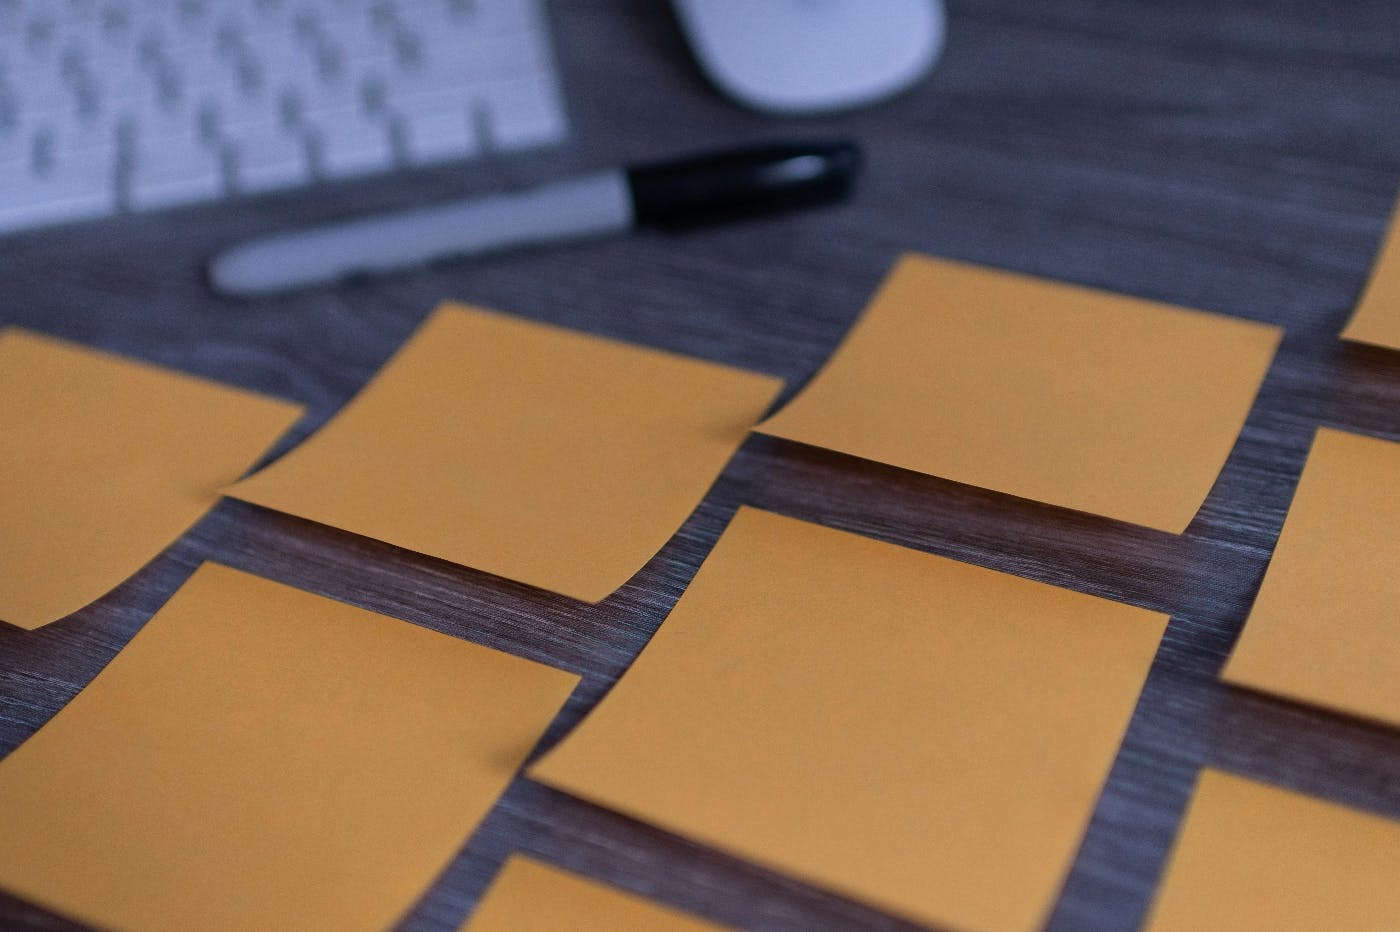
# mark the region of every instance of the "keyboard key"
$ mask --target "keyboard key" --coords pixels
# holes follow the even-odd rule
[[[46,224],[99,217],[111,212],[115,207],[108,160],[69,158],[53,163],[41,172],[35,172],[29,159],[11,161],[0,165],[0,231],[8,232]]]
[[[532,4],[521,3],[508,0],[446,0],[448,9],[455,12],[468,28],[484,33],[503,33],[542,30],[538,9]]]
[[[468,106],[459,101],[440,100],[430,102],[415,111],[401,113],[394,118],[395,133],[402,161],[411,165],[423,165],[467,157],[477,153],[479,146]]]
[[[268,125],[259,131],[248,131],[239,135],[237,139],[225,144],[225,152],[230,162],[233,188],[240,193],[257,193],[292,187],[305,183],[313,178],[306,144],[300,138],[288,135],[280,128]]]
[[[158,147],[147,148],[138,154],[131,166],[126,184],[125,203],[131,210],[147,210],[218,198],[224,192],[224,175],[221,160],[216,152],[192,143],[175,150]]]
[[[548,71],[548,57],[541,37],[530,33],[500,35],[468,35],[457,37],[440,37],[423,52],[427,68],[441,85],[458,86],[468,82],[479,82],[519,77]]]
[[[194,102],[198,120],[202,123],[213,122],[219,129],[220,138],[235,138],[242,132],[244,127],[254,128],[276,118],[277,107],[272,103],[273,95],[266,89],[248,92],[233,85],[202,89]],[[208,131],[202,124],[199,129],[202,135]]]
[[[567,132],[567,126],[553,81],[544,74],[520,79],[490,83],[481,89],[483,106],[491,148],[498,152],[535,147],[557,142],[563,139]]]
[[[395,163],[391,135],[386,124],[371,119],[354,110],[316,114],[308,117],[308,129],[314,170],[318,177],[329,179],[345,178],[390,168]]]

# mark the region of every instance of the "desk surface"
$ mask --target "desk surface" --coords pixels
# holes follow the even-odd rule
[[[1172,624],[1051,923],[1052,929],[1127,930],[1141,920],[1198,767],[1207,763],[1400,818],[1400,733],[1221,686],[1215,679],[1259,585],[1313,431],[1320,423],[1400,440],[1400,354],[1335,341],[1362,286],[1400,181],[1400,5],[1384,0],[1325,7],[1299,0],[1152,2],[950,0],[950,47],[929,82],[889,105],[839,118],[778,123],[729,107],[703,84],[662,4],[653,0],[568,0],[551,8],[575,135],[566,149],[506,164],[427,172],[390,184],[367,182],[236,206],[193,209],[7,238],[0,250],[0,319],[308,403],[297,441],[335,412],[441,298],[451,297],[773,373],[797,387],[825,360],[898,250],[917,249],[1286,326],[1288,335],[1235,451],[1200,515],[1179,538],[761,437],[752,437],[681,533],[614,597],[594,607],[229,500],[164,555],[96,605],[32,634],[0,626],[0,754],[15,748],[87,683],[201,561],[213,560],[584,674],[584,683],[546,738],[554,742],[598,700],[661,622],[738,504],[748,504],[1172,614]],[[781,135],[855,135],[868,146],[868,171],[858,197],[846,206],[675,237],[644,235],[457,265],[282,301],[232,306],[201,286],[201,262],[217,247],[256,232],[367,208],[497,188],[567,171]],[[408,917],[406,929],[454,928],[510,850],[522,850],[742,927],[900,929],[902,922],[521,780]],[[0,895],[0,927],[64,928],[62,921]]]

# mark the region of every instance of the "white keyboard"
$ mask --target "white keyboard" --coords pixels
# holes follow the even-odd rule
[[[565,138],[567,127],[539,0],[0,0],[0,232],[110,214],[193,202],[556,143]]]

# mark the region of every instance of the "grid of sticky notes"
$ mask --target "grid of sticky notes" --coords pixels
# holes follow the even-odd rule
[[[439,308],[366,388],[329,424],[283,459],[227,490],[234,497],[590,602],[599,602],[631,578],[680,527],[781,388],[780,380],[718,364],[629,345],[468,306],[446,305]]]
[[[1400,209],[1393,217],[1374,264],[1371,276],[1351,319],[1342,333],[1342,338],[1400,351]]]
[[[964,483],[1176,533],[1185,529],[1208,495],[1237,439],[1282,335],[1276,327],[919,255],[902,256],[842,345],[799,396],[758,427],[761,432]]]
[[[514,854],[506,862],[460,932],[721,932],[727,928],[529,858]]]
[[[1316,932],[1320,930],[1400,930],[1400,823],[1209,769],[1203,772],[1169,861],[1146,927],[1147,932],[1194,932],[1229,929],[1233,932]]]
[[[1259,593],[1223,676],[1231,682],[1400,727],[1400,443],[1323,428],[1317,433]]]
[[[0,621],[31,630],[79,610],[122,582],[174,541],[218,501],[219,489],[247,471],[302,413],[296,405],[10,327],[0,332],[0,563]]]
[[[1111,767],[1167,621],[1148,611],[745,507],[740,508],[650,646],[583,724],[529,770],[556,788],[914,921],[988,932],[1035,930],[1047,919]],[[460,305],[442,305],[337,417],[272,467],[233,483],[301,413],[295,406],[14,330],[0,333],[1,407],[0,618],[30,628],[80,608],[126,577],[198,519],[221,487],[238,498],[588,602],[602,601],[644,566],[693,510],[782,387],[767,376]],[[504,791],[578,677],[212,564],[204,564],[89,687],[0,765],[0,887],[96,926],[150,929],[384,929],[402,916]],[[911,254],[901,258],[842,346],[802,393],[758,430],[1009,494],[1178,533],[1191,522],[1230,453],[1281,338],[1278,328]],[[1259,597],[1225,675],[1231,681],[1399,725],[1400,444],[1320,430]],[[1316,928],[1342,915],[1383,928],[1400,923],[1400,895],[1380,890],[1375,862],[1395,864],[1400,827],[1210,771],[1190,807],[1150,928]],[[464,928],[715,930],[714,924],[523,857],[510,858]],[[1391,345],[1399,248],[1393,233],[1348,337]]]
[[[0,764],[0,887],[99,927],[149,930],[380,930],[396,922],[453,856],[506,785],[576,684],[576,676],[217,565],[205,563],[85,690]]]
[[[1039,927],[1064,879],[1136,703],[1167,619],[1159,614],[745,507],[739,510],[671,614],[626,675],[575,732],[531,767],[528,774],[572,794],[917,921],[978,930],[1027,930]]]

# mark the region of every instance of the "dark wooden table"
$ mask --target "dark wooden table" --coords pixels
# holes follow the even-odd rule
[[[661,622],[738,504],[747,504],[1172,614],[1158,658],[1050,925],[1063,930],[1133,929],[1142,919],[1198,768],[1207,763],[1400,819],[1400,733],[1220,685],[1216,677],[1258,587],[1315,428],[1323,424],[1400,440],[1400,354],[1336,341],[1363,284],[1400,180],[1400,4],[1258,0],[1151,2],[950,0],[950,43],[932,78],[902,100],[843,117],[780,123],[730,107],[705,86],[660,0],[566,0],[551,7],[575,136],[564,149],[534,157],[224,206],[123,219],[0,239],[0,319],[306,403],[310,412],[283,448],[311,433],[363,384],[439,299],[451,297],[779,375],[795,390],[828,356],[897,252],[912,248],[1286,326],[1287,337],[1218,485],[1185,535],[1173,536],[761,437],[752,437],[678,536],[615,596],[594,607],[234,501],[225,501],[175,546],[94,606],[31,634],[0,625],[0,754],[15,748],[79,691],[203,560],[213,560],[583,674],[583,683],[545,739],[555,742],[603,695]],[[276,227],[739,141],[808,135],[857,136],[868,148],[868,172],[857,198],[837,208],[675,237],[643,235],[447,267],[283,300],[237,305],[214,299],[200,281],[201,262],[220,245]],[[405,921],[405,929],[445,930],[458,924],[509,851],[521,850],[742,928],[904,928],[875,911],[519,779]],[[0,898],[0,927],[65,929],[68,923],[15,900]]]

